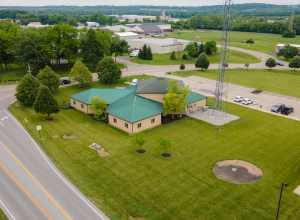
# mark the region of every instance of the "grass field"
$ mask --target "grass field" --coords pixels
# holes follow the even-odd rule
[[[230,219],[243,220],[251,220],[255,219],[264,220],[274,219],[278,199],[279,187],[282,182],[288,182],[289,186],[284,194],[282,205],[281,219],[295,220],[300,218],[300,198],[291,193],[300,182],[299,174],[300,170],[300,123],[298,122],[252,110],[231,104],[225,105],[228,111],[241,117],[241,119],[226,126],[220,132],[214,127],[202,122],[186,118],[145,132],[139,135],[145,138],[146,155],[138,155],[136,151],[137,147],[134,141],[137,136],[130,136],[105,124],[74,110],[63,110],[54,117],[54,121],[46,121],[30,109],[14,104],[10,109],[42,147],[56,165],[85,195],[114,220],[143,219],[152,220],[185,219],[226,220]],[[263,170],[264,176],[256,185],[235,185],[223,182],[215,178],[212,173],[212,168],[217,161],[226,159],[240,159],[254,163]],[[94,142],[102,145],[111,154],[106,159],[101,158],[87,146]],[[69,87],[61,90],[57,97],[59,101],[66,100],[69,95],[81,90],[76,87]],[[171,141],[171,146],[167,149],[161,149],[159,143],[162,137]],[[172,153],[172,158],[164,159],[159,155],[166,150]],[[40,140],[35,128],[36,124],[41,124],[43,129]],[[72,140],[64,140],[62,136],[68,133],[79,137]],[[101,87],[98,83],[93,85]]]
[[[240,47],[242,48],[265,52],[270,54],[275,51],[275,47],[277,43],[291,43],[300,44],[300,36],[293,38],[283,38],[281,35],[273,34],[255,33],[243,32],[230,32],[230,46]],[[205,41],[214,40],[220,43],[221,37],[221,31],[178,31],[170,34],[167,36],[196,41]],[[245,41],[250,38],[254,39],[255,44],[246,44]]]
[[[15,82],[20,80],[24,75],[24,73],[27,71],[24,68],[24,67],[17,65],[10,65],[8,70],[6,70],[0,69],[0,84],[6,84],[15,83]]]
[[[2,210],[0,208],[0,220],[8,220],[8,219]]]
[[[137,58],[132,58],[131,60],[136,63],[142,64],[157,65],[171,65],[190,64],[194,64],[196,59],[184,60],[182,58],[183,52],[178,52],[176,56],[178,58],[175,60],[171,60],[170,57],[170,53],[164,54],[154,54],[153,59],[154,60],[144,60]],[[260,62],[260,60],[253,56],[237,51],[230,51],[229,60],[230,63],[243,63],[241,64],[250,63],[256,63]],[[215,55],[209,56],[209,59],[211,63],[219,63],[220,59],[220,54],[218,53]]]
[[[225,80],[232,83],[268,91],[282,94],[291,96],[300,97],[300,71],[295,72],[290,70],[253,70],[237,69],[235,70],[227,70],[225,76]],[[192,75],[196,76],[200,76],[212,79],[217,79],[217,71],[215,70],[204,71],[189,71],[177,72],[173,74],[184,77],[192,76]]]

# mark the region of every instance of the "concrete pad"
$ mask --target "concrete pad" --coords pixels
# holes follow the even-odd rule
[[[294,191],[295,194],[299,196],[300,196],[300,184]]]
[[[219,111],[212,109],[205,109],[205,110],[192,113],[188,113],[187,116],[199,120],[204,121],[215,126],[222,126],[231,122],[239,119],[239,117],[228,113]]]

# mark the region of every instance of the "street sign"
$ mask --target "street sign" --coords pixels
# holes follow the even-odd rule
[[[42,130],[42,126],[41,125],[37,125],[36,128],[37,131],[41,131]]]

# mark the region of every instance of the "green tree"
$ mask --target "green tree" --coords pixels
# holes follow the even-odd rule
[[[30,74],[26,74],[22,79],[18,85],[16,89],[16,97],[19,102],[26,106],[32,106],[35,100],[40,83],[39,82],[37,78],[36,78]]]
[[[146,44],[139,50],[138,57],[138,58],[143,59],[145,60],[147,55],[146,52],[147,54],[147,45]]]
[[[107,84],[115,83],[120,79],[121,75],[121,71],[119,65],[116,63],[114,61],[111,57],[106,57],[98,63],[97,69],[98,77],[100,81],[101,82]]]
[[[114,54],[115,59],[115,63],[117,61],[117,57],[122,55],[126,53],[128,53],[129,46],[127,42],[127,41],[119,39],[121,38],[116,37],[112,39],[111,49],[111,53]]]
[[[67,24],[57,24],[59,25],[55,25],[49,29],[48,33],[51,40],[51,48],[53,52],[54,50],[54,55],[57,64],[60,64],[62,59],[66,59],[67,61],[72,63],[77,57],[78,53],[79,42],[78,37],[77,29],[74,28],[74,27]]]
[[[13,45],[14,38],[12,34],[11,33],[6,31],[0,30],[0,65],[2,64],[6,70],[9,64],[13,62],[15,58],[15,51]]]
[[[46,29],[41,29],[33,30],[23,30],[19,32],[16,38],[16,48],[17,56],[21,62],[25,64],[29,64],[34,75],[38,73],[39,70],[50,64],[54,56],[51,47],[51,43]]]
[[[148,60],[152,60],[153,58],[152,50],[150,46],[148,46],[146,54],[146,59]]]
[[[51,114],[60,112],[59,111],[59,109],[57,101],[56,101],[51,92],[47,86],[41,85],[38,91],[33,107],[36,113],[46,114],[46,119],[48,120],[52,119],[51,116]]]
[[[172,60],[176,60],[177,59],[176,54],[176,52],[174,50],[170,55],[170,59]]]
[[[300,56],[295,56],[291,61],[289,64],[289,67],[294,69],[295,70],[300,68]]]
[[[81,44],[81,55],[84,63],[88,65],[90,69],[95,69],[96,66],[98,61],[102,59],[104,56],[104,49],[101,41],[98,40],[97,35],[95,30],[91,29],[90,28],[84,37],[82,37]]]
[[[216,53],[217,51],[217,46],[216,41],[210,41],[206,42],[204,46],[204,50],[207,55],[212,55]]]
[[[270,58],[266,61],[265,65],[270,68],[272,68],[276,67],[277,64],[275,59],[271,58]]]
[[[287,59],[290,59],[298,55],[299,52],[297,48],[289,45],[286,45],[283,49],[279,51],[278,55],[281,56],[282,56]]]
[[[138,57],[141,59],[146,60],[152,60],[153,58],[153,56],[152,51],[150,46],[148,46],[145,44],[139,51]]]
[[[52,70],[49,66],[46,66],[44,69],[40,70],[40,71],[37,76],[37,77],[41,83],[49,88],[52,93],[58,92],[57,91],[60,84],[60,79],[59,75]]]
[[[187,101],[187,97],[189,93],[189,91],[187,87],[181,85],[176,81],[173,80],[169,82],[169,86],[167,94],[164,96],[163,101],[163,106],[164,114],[167,115],[181,114],[186,111]]]
[[[199,56],[199,47],[197,43],[198,42],[191,42],[193,43],[189,43],[185,48],[185,51],[189,56],[194,58]]]
[[[91,83],[92,81],[92,75],[89,70],[82,61],[78,60],[77,60],[73,66],[70,73],[73,79],[78,82],[80,87],[83,87]]]
[[[93,96],[95,97],[92,97],[91,103],[91,107],[94,112],[94,115],[96,119],[101,119],[101,118],[104,114],[106,110],[107,106],[107,103],[99,97],[97,96]]]
[[[209,60],[206,54],[204,53],[202,53],[202,55],[201,53],[196,61],[195,66],[196,68],[200,68],[202,70],[207,70],[210,64]]]

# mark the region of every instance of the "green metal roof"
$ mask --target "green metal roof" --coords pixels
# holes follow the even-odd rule
[[[91,101],[94,96],[97,96],[104,100],[107,104],[110,104],[129,94],[134,92],[136,88],[132,87],[128,87],[126,88],[119,88],[103,89],[99,89],[93,88],[71,96],[71,98],[79,101],[86,104],[91,104]]]
[[[107,113],[132,123],[163,113],[163,105],[156,101],[142,97],[138,95],[137,86],[130,86],[126,88],[97,89],[90,89],[74,95],[71,98],[83,103],[90,105],[91,103],[92,97],[97,96],[104,100],[108,104]],[[160,79],[158,80],[148,81],[146,84],[151,86],[148,88],[153,88],[153,84],[155,87],[155,82],[160,82],[157,86],[155,91],[163,91],[168,84],[168,81]],[[187,103],[190,104],[202,100],[207,98],[200,94],[190,91],[187,99]]]
[[[163,110],[162,104],[155,101],[144,98],[139,96],[134,93],[132,93],[123,98],[122,98],[108,106],[107,112],[112,115],[132,123],[160,114],[164,111]]]
[[[197,93],[190,91],[187,99],[187,103],[189,104],[194,103],[198,101],[200,101],[206,99],[206,97],[198,93]]]

